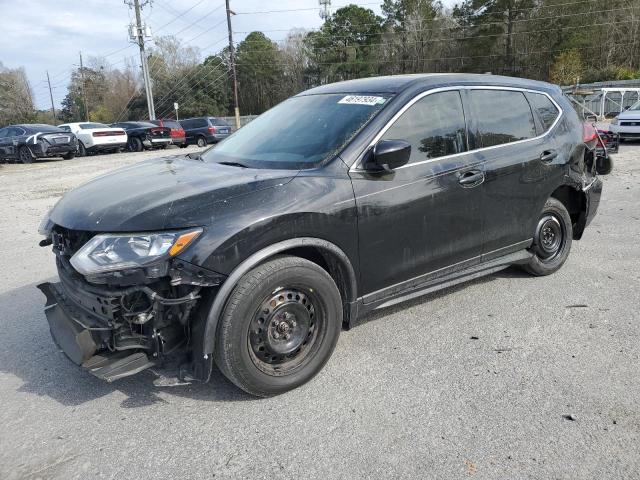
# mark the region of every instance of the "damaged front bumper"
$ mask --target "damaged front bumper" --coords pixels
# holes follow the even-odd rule
[[[53,340],[62,352],[73,362],[97,377],[109,382],[137,373],[153,366],[177,362],[184,377],[194,380],[191,359],[194,347],[191,341],[193,337],[192,331],[202,317],[198,307],[205,304],[212,288],[203,293],[203,287],[212,287],[222,279],[214,275],[205,276],[200,269],[192,276],[184,262],[180,262],[180,284],[167,278],[146,284],[142,283],[126,286],[113,286],[91,283],[72,269],[64,259],[58,258],[59,283],[44,283],[38,286],[46,297],[45,313]]]

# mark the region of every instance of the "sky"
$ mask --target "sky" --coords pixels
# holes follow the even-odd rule
[[[45,72],[50,74],[54,100],[57,109],[65,95],[71,71],[78,67],[80,51],[86,63],[90,57],[103,57],[115,67],[124,64],[126,57],[139,65],[139,52],[136,45],[129,42],[127,28],[135,19],[134,12],[121,0],[0,0],[0,12],[22,12],[11,16],[9,21],[5,21],[0,36],[0,61],[7,68],[25,67],[33,91],[36,108],[47,109],[51,106]],[[153,0],[143,11],[143,21],[152,28],[154,36],[174,35],[186,44],[201,47],[203,57],[221,50],[228,42],[224,0]],[[231,0],[231,9],[238,14],[232,18],[235,42],[241,40],[249,31],[260,30],[276,41],[285,38],[287,30],[294,28],[314,29],[321,25],[318,0]],[[331,5],[335,9],[353,2],[381,14],[380,5],[383,0],[333,0]],[[454,0],[445,0],[444,5],[451,5]]]

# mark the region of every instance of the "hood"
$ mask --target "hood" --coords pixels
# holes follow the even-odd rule
[[[627,110],[620,113],[617,118],[620,120],[639,119],[640,119],[640,110]]]
[[[216,209],[231,198],[270,188],[276,188],[288,182],[296,175],[297,171],[242,168],[197,160],[182,156],[176,156],[147,161],[103,175],[69,192],[56,205],[50,213],[50,221],[69,229],[100,232],[126,232],[174,229],[195,226],[206,226],[216,219]]]

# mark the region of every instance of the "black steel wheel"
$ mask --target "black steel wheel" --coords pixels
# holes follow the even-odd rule
[[[34,158],[31,152],[27,146],[23,146],[19,148],[18,153],[18,158],[23,164],[33,163],[34,159]]]
[[[258,266],[240,280],[230,296],[218,326],[215,360],[221,371],[236,385],[250,394],[265,397],[285,392],[307,382],[320,371],[329,358],[336,344],[342,324],[342,301],[335,283],[329,274],[315,263],[296,257],[281,256]]]
[[[562,202],[554,198],[548,199],[536,225],[532,245],[530,250],[534,255],[524,267],[528,272],[538,276],[548,275],[560,269],[569,255],[573,236],[572,223],[570,216]]]

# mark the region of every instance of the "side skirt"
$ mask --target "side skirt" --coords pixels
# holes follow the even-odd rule
[[[360,297],[357,302],[357,320],[349,325],[352,327],[362,322],[364,316],[374,310],[381,309],[437,291],[468,281],[488,275],[504,269],[512,265],[525,263],[534,255],[525,249],[513,252],[484,262],[437,278],[425,278],[424,282],[415,285],[415,278],[402,283],[408,284],[406,289],[398,291],[396,285],[391,288],[396,291],[380,298],[379,292],[376,292],[376,299],[371,301],[369,296]]]

